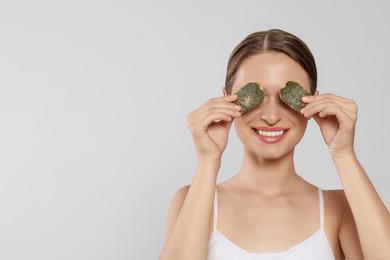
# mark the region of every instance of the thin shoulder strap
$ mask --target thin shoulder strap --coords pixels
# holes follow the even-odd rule
[[[217,226],[218,214],[218,206],[217,191],[217,187],[215,191],[214,204],[214,212],[213,216],[214,214],[213,223],[213,231],[215,231]]]
[[[324,206],[323,191],[320,189],[318,189],[319,197],[320,214],[320,227],[323,228],[324,226]]]

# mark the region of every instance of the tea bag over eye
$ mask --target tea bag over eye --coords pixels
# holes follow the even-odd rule
[[[302,103],[301,98],[304,96],[312,95],[304,89],[299,83],[292,81],[288,81],[285,85],[285,86],[280,89],[279,92],[280,99],[286,104],[298,112],[300,112],[300,110],[306,106],[306,103]]]
[[[264,98],[265,94],[265,90],[257,83],[253,82],[254,83],[249,83],[242,87],[239,91],[235,93],[238,97],[238,99],[234,103],[241,106],[241,114],[243,114],[253,109],[259,105],[260,105]]]

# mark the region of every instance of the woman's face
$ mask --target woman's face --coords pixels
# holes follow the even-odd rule
[[[249,57],[241,64],[237,72],[231,93],[236,93],[241,87],[250,82],[257,82],[265,89],[266,93],[264,100],[259,106],[235,120],[235,127],[237,135],[243,143],[246,151],[253,153],[258,157],[266,159],[277,159],[293,151],[298,142],[300,141],[305,131],[307,124],[307,119],[299,113],[286,105],[279,99],[279,89],[284,86],[287,81],[296,81],[308,91],[310,92],[310,84],[306,73],[301,66],[288,56],[282,53],[272,52],[266,52]]]

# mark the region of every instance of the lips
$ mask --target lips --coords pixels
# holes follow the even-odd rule
[[[287,128],[273,127],[275,128],[265,127],[257,127],[253,128],[255,134],[258,139],[265,143],[270,144],[276,143],[282,140],[288,131],[288,129]]]

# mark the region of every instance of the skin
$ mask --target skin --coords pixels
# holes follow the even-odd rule
[[[345,190],[324,191],[325,211],[325,224],[324,229],[336,259],[382,259],[390,254],[388,247],[390,243],[390,219],[389,214],[357,159],[353,146],[357,109],[356,105],[353,101],[331,94],[320,94],[302,99],[307,105],[299,114],[281,102],[278,95],[278,89],[288,80],[296,81],[309,91],[309,82],[305,71],[294,61],[283,53],[267,52],[249,57],[243,63],[238,70],[232,93],[248,82],[258,82],[265,88],[267,95],[261,105],[242,116],[239,112],[240,108],[233,103],[238,96],[228,95],[211,99],[188,115],[188,126],[192,134],[198,157],[198,165],[192,184],[179,190],[174,197],[169,210],[166,227],[166,242],[159,259],[206,259],[209,239],[212,231],[214,193],[218,190],[219,212],[217,230],[243,249],[250,252],[279,252],[284,251],[305,240],[320,228],[317,188],[297,175],[294,166],[294,150],[304,134],[309,119],[313,118],[317,122],[343,184]],[[216,184],[222,156],[227,144],[229,130],[234,122],[236,132],[243,145],[243,159],[240,171],[232,178],[221,184]],[[259,140],[253,130],[254,126],[261,127],[281,127],[288,130],[283,139],[279,143],[268,144]],[[326,174],[320,172],[312,174]]]

